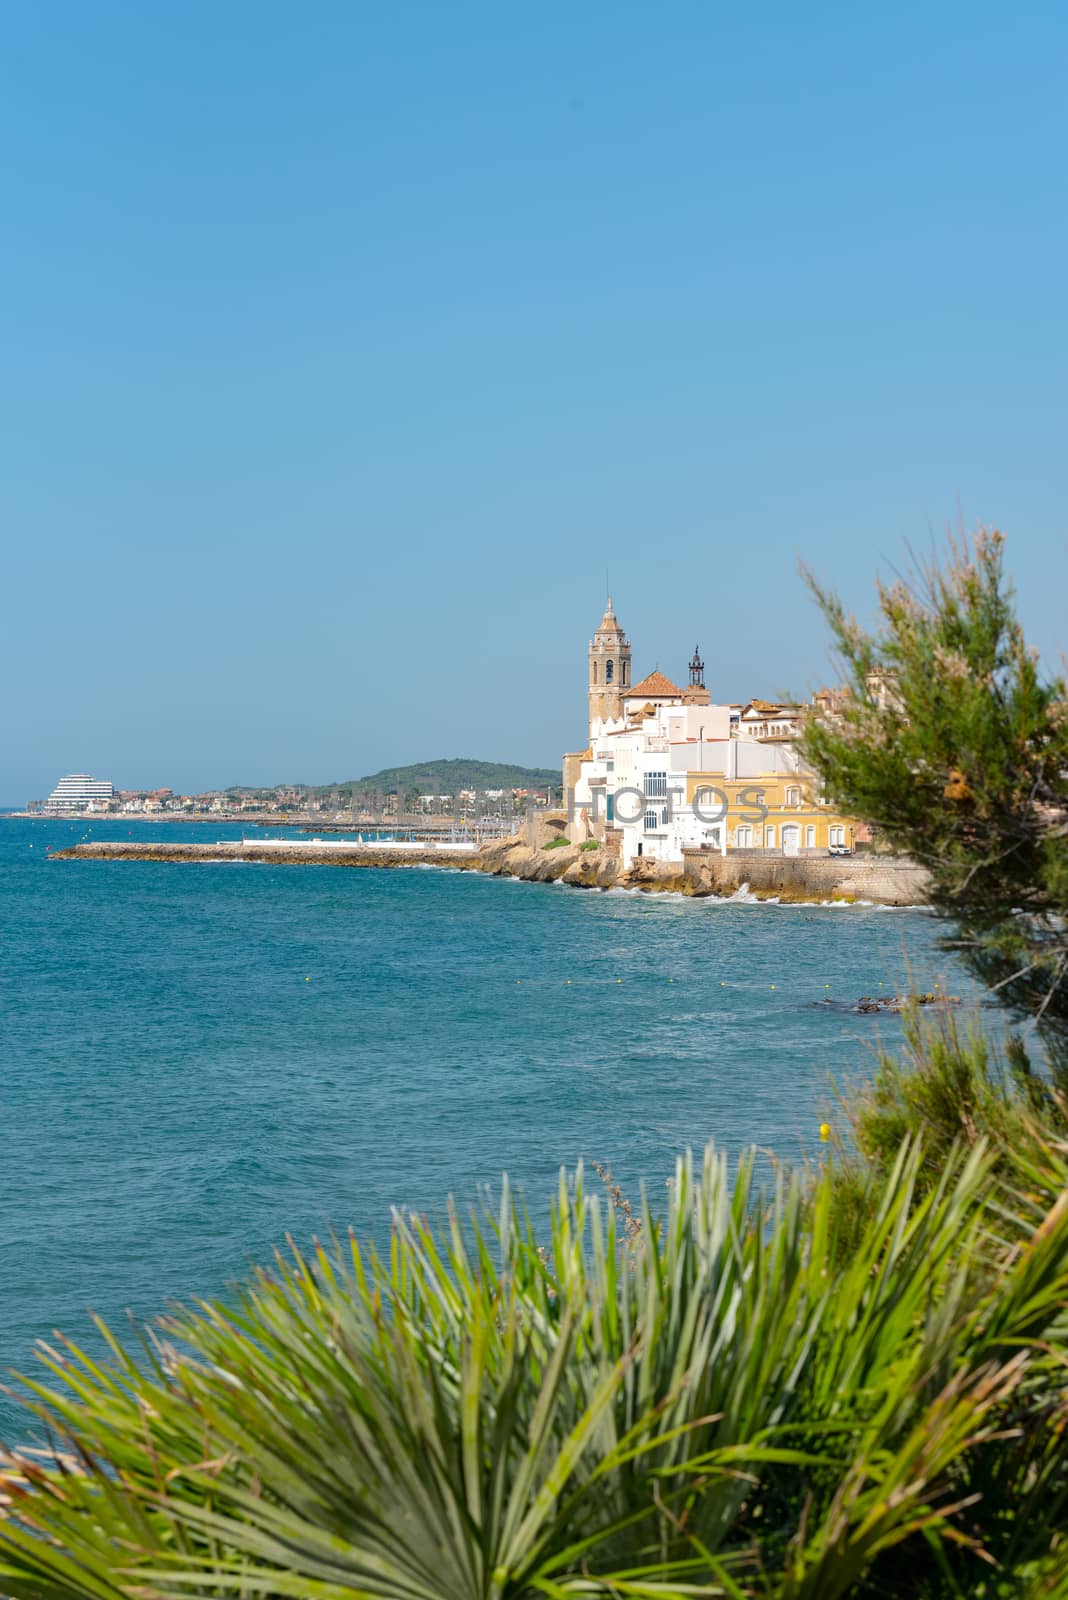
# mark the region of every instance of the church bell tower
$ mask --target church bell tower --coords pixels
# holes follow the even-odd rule
[[[612,599],[608,596],[606,610],[589,648],[589,710],[591,738],[599,724],[622,717],[622,698],[631,686],[631,647],[614,613]]]
[[[710,695],[704,683],[704,663],[700,655],[699,646],[695,645],[694,652],[689,664],[689,682],[682,696],[683,703],[690,705],[710,705]]]

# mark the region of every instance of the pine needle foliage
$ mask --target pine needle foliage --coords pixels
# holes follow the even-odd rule
[[[932,906],[956,925],[950,942],[974,973],[1018,1016],[1039,1020],[1054,1065],[1068,1076],[1068,702],[1063,679],[1044,679],[1016,616],[1012,590],[1005,577],[1003,536],[986,531],[951,547],[943,563],[919,563],[913,578],[878,587],[881,628],[869,634],[846,612],[839,597],[806,574],[831,630],[850,691],[837,718],[813,718],[804,734],[803,746],[835,804],[875,825],[883,841],[921,862],[930,874]]]
[[[0,1478],[0,1591],[14,1600],[184,1600],[191,1596],[298,1596],[313,1600],[513,1600],[523,1597],[728,1597],[732,1600],[838,1600],[837,1596],[918,1595],[934,1600],[1062,1593],[1068,1465],[1065,1448],[1068,1267],[1068,1174],[1052,1204],[1022,1203],[1010,1237],[992,1200],[991,1156],[981,1142],[947,1149],[936,1181],[925,1181],[921,1146],[907,1138],[876,1183],[862,1225],[842,1251],[834,1177],[778,1174],[772,1194],[761,1194],[748,1159],[731,1179],[721,1154],[679,1161],[664,1216],[643,1209],[640,1244],[617,1230],[618,1209],[563,1176],[544,1246],[506,1188],[499,1207],[435,1231],[420,1219],[396,1216],[388,1257],[347,1243],[281,1256],[234,1300],[176,1312],[142,1347],[125,1347],[106,1328],[107,1361],[64,1341],[41,1349],[41,1370],[20,1385],[51,1445],[43,1458],[9,1451]]]

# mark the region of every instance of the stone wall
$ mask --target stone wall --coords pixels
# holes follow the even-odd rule
[[[684,875],[694,893],[733,894],[746,883],[754,893],[801,900],[846,898],[895,905],[922,904],[926,895],[927,878],[924,869],[906,858],[867,853],[849,857],[793,857],[732,853],[724,855],[687,849],[684,853]]]
[[[533,808],[527,815],[523,827],[521,836],[530,849],[537,850],[549,842],[566,835],[568,823],[567,813],[563,810],[551,811],[540,808]]]

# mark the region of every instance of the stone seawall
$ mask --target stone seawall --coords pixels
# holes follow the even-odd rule
[[[683,863],[663,863],[643,858],[624,872],[618,859],[602,847],[586,849],[572,845],[535,848],[519,837],[484,848],[479,859],[468,863],[473,869],[533,881],[561,881],[571,886],[595,889],[632,888],[650,892],[675,892],[696,896],[734,896],[745,884],[756,898],[774,898],[791,903],[843,899],[899,906],[920,904],[925,900],[926,876],[922,868],[904,858],[879,855],[847,857],[774,857],[720,856],[698,851],[686,852]]]
[[[911,905],[924,902],[926,881],[923,869],[903,858],[878,855],[839,858],[719,856],[698,851],[687,852],[683,863],[662,863],[644,858],[624,872],[618,859],[603,848],[585,849],[567,843],[547,849],[516,837],[485,846],[477,853],[430,847],[420,851],[341,845],[292,844],[239,841],[212,844],[109,841],[86,842],[53,854],[51,859],[168,862],[235,860],[285,865],[323,865],[365,868],[393,868],[434,865],[536,882],[556,882],[587,889],[631,888],[649,892],[675,892],[695,896],[732,896],[746,884],[753,896],[797,903],[841,899],[892,905]]]
[[[883,855],[861,855],[849,857],[748,857],[740,855],[715,856],[692,850],[684,855],[684,871],[693,893],[734,894],[746,883],[754,894],[788,900],[837,899],[866,900],[889,905],[916,905],[926,900],[927,876],[923,868],[906,858]]]

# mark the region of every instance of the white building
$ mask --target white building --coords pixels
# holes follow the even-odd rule
[[[589,651],[589,747],[564,758],[564,783],[570,811],[567,833],[576,844],[596,837],[617,848],[625,871],[640,857],[681,864],[684,849],[781,851],[791,855],[816,846],[817,827],[827,832],[812,806],[813,776],[803,765],[790,736],[797,732],[796,708],[751,701],[747,706],[712,704],[703,681],[704,666],[697,648],[689,665],[689,685],[682,689],[657,670],[635,684],[630,681],[630,646],[609,604]]]
[[[683,845],[725,850],[725,830],[722,819],[701,815],[686,803],[686,773],[702,767],[705,753],[730,742],[730,707],[712,705],[700,677],[704,669],[697,650],[691,663],[689,688],[681,689],[657,670],[633,685],[630,681],[630,648],[610,605],[590,649],[590,748],[572,760],[571,838],[603,837],[606,826],[620,831],[622,863],[626,869],[639,857],[680,861]]]
[[[44,803],[43,810],[55,812],[81,812],[100,809],[113,798],[113,783],[103,780],[97,780],[86,774],[72,774],[62,778]]]
[[[731,725],[736,737],[746,737],[763,741],[786,740],[796,739],[800,735],[802,710],[794,704],[753,700],[742,706],[732,707],[735,714]]]

